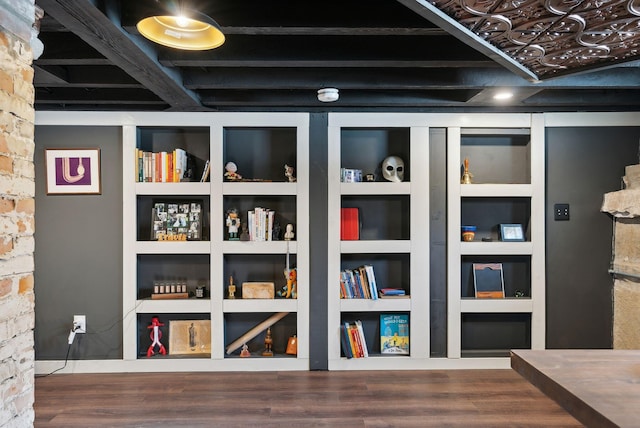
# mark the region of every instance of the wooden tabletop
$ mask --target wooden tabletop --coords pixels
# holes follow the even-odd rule
[[[590,427],[640,427],[640,350],[512,350],[511,355],[511,367],[517,372],[564,408],[578,420]]]

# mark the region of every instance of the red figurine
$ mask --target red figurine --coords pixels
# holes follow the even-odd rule
[[[148,349],[147,353],[147,357],[151,357],[155,353],[154,351],[156,344],[159,348],[158,352],[163,355],[166,355],[166,350],[164,346],[160,341],[162,337],[162,333],[159,327],[164,326],[164,323],[161,323],[158,317],[154,316],[152,319],[151,323],[147,328],[151,330],[150,337],[152,340],[152,342]]]

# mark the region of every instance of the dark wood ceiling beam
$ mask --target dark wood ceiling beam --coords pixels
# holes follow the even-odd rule
[[[318,88],[324,86],[333,86],[343,89],[446,89],[475,88],[479,89],[496,87],[529,88],[533,90],[552,88],[638,88],[638,69],[624,68],[592,73],[588,76],[570,76],[537,83],[532,83],[504,69],[467,68],[463,69],[339,69],[331,68],[273,69],[217,68],[209,70],[190,69],[185,75],[185,85],[195,90],[210,89],[277,89]]]
[[[36,88],[36,98],[37,102],[58,101],[68,103],[115,103],[120,102],[124,104],[133,103],[149,103],[154,104],[163,103],[163,101],[149,91],[137,88],[130,89],[116,88],[75,88],[67,87],[61,88],[47,87],[45,88]]]
[[[45,69],[39,66],[34,65],[34,86],[64,86],[69,84],[67,80],[66,71],[64,68],[58,67],[51,67],[51,69]]]
[[[57,21],[63,25],[111,61],[166,102],[172,106],[188,109],[197,109],[202,107],[197,95],[183,86],[179,71],[166,68],[159,64],[154,55],[153,49],[142,41],[134,42],[133,38],[108,18],[90,0],[38,0],[38,4]]]
[[[429,28],[415,27],[411,28],[403,27],[321,27],[317,26],[309,27],[296,27],[292,26],[282,27],[239,27],[225,26],[221,28],[224,34],[228,36],[233,35],[270,36],[282,35],[289,36],[450,36],[445,31],[439,28]]]

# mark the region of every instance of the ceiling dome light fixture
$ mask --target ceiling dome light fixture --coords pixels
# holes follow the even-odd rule
[[[317,91],[317,97],[319,101],[324,102],[334,102],[338,100],[339,98],[339,90],[335,88],[322,88]]]
[[[211,17],[199,12],[180,8],[180,14],[170,14],[146,17],[137,23],[137,30],[147,39],[164,46],[185,50],[207,50],[217,48],[225,42],[225,37],[217,23]]]

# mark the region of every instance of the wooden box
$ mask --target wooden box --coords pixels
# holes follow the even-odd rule
[[[275,287],[273,282],[242,282],[242,299],[274,299],[275,295]]]

